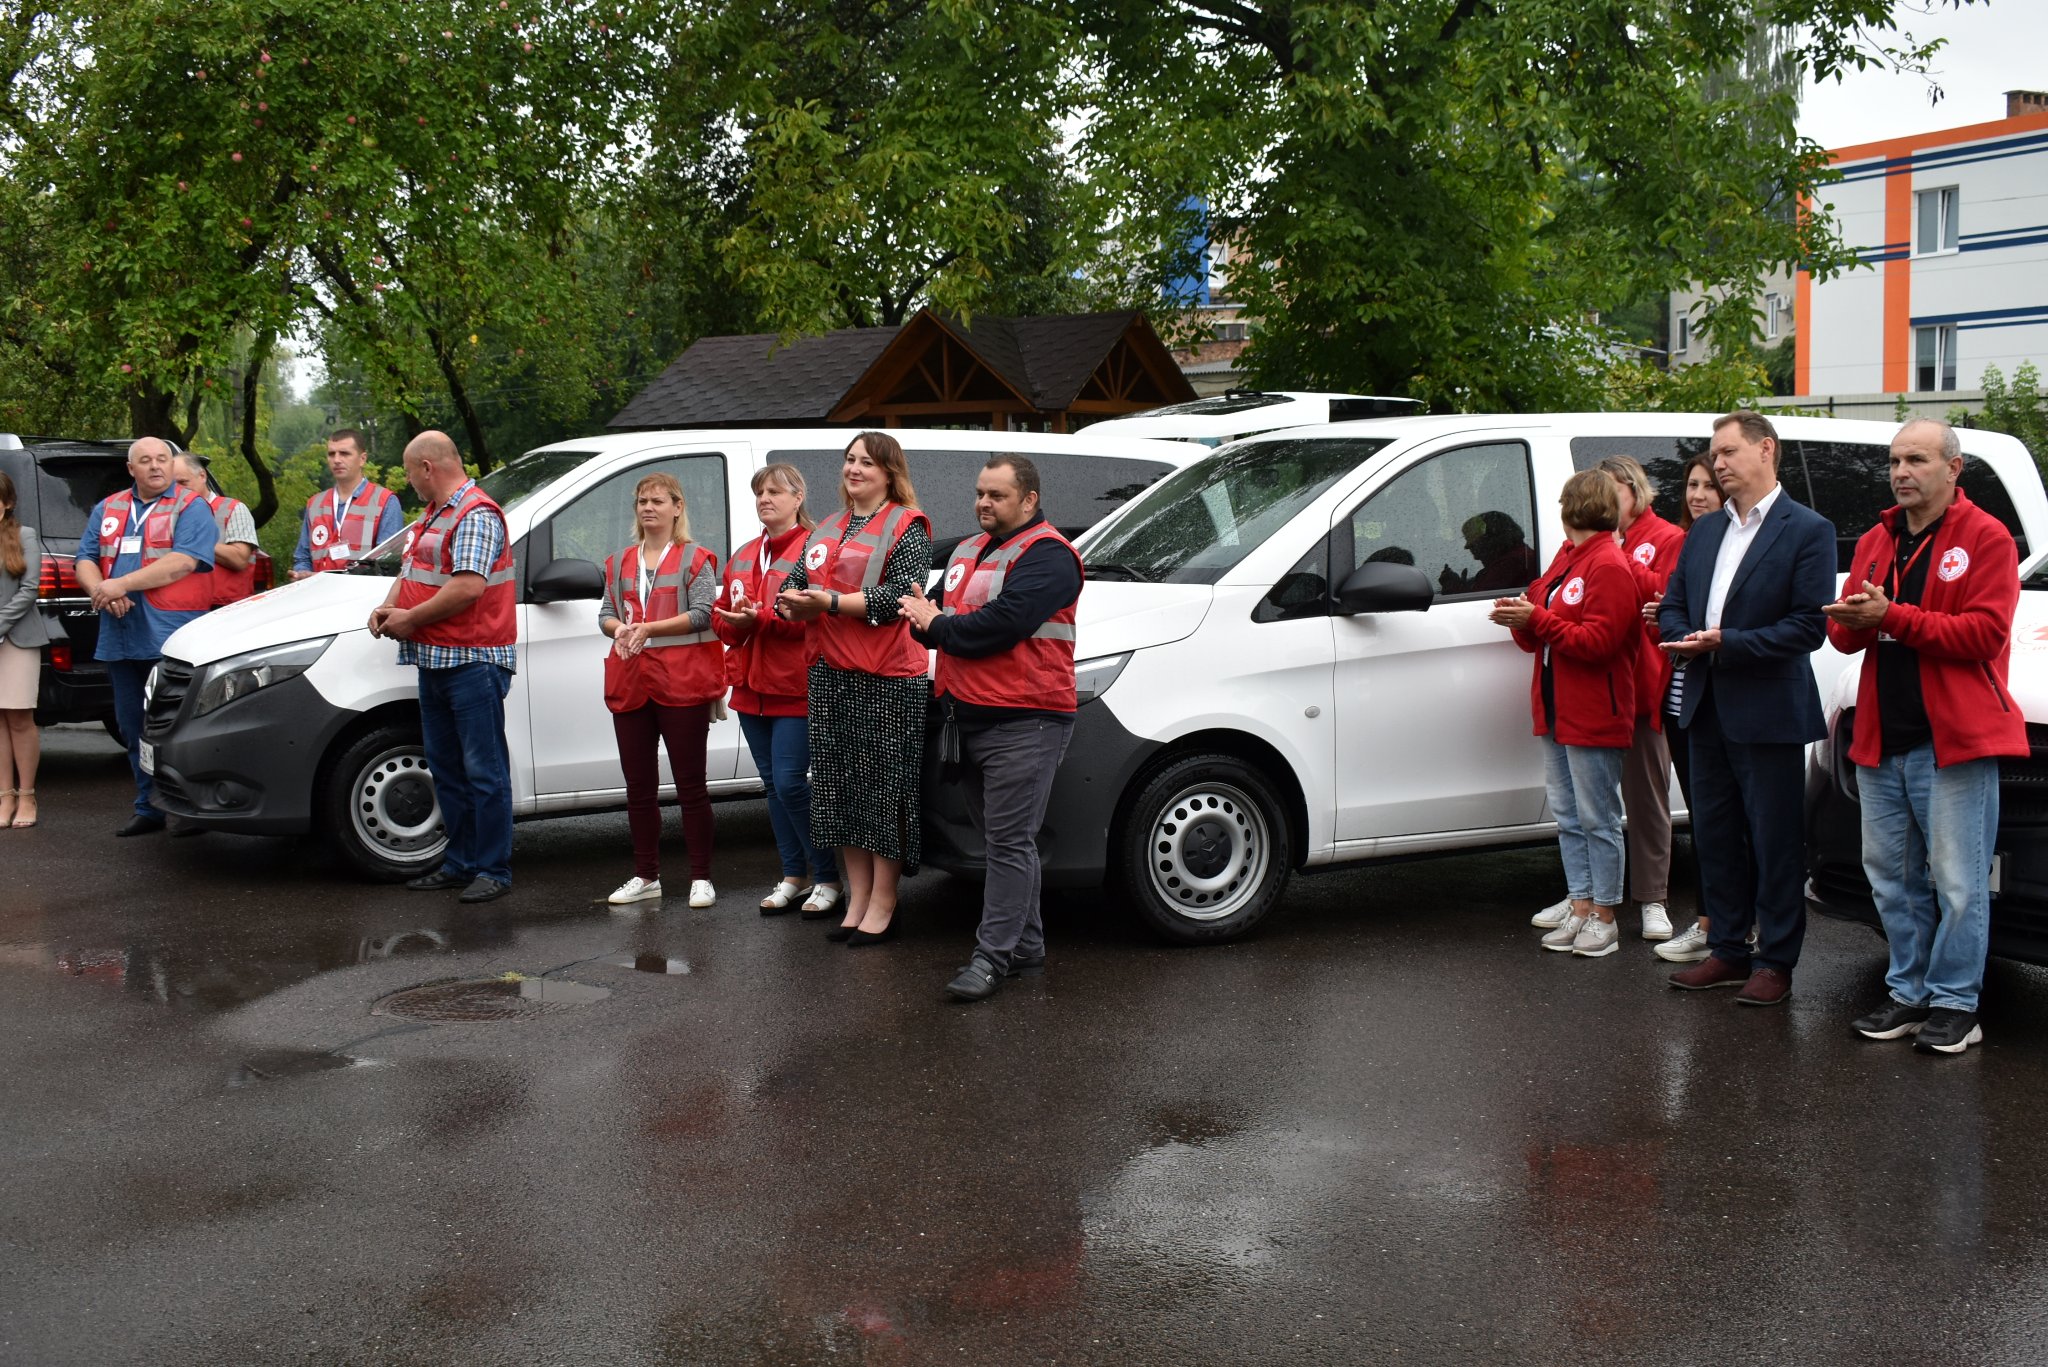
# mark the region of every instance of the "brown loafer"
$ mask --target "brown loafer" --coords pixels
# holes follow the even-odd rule
[[[1739,964],[1716,957],[1710,957],[1688,968],[1673,973],[1667,978],[1672,987],[1687,990],[1703,990],[1715,988],[1741,986],[1753,976],[1749,964]]]
[[[1771,1006],[1780,1004],[1791,992],[1791,980],[1787,974],[1765,967],[1758,967],[1735,998],[1738,1004],[1753,1006]]]

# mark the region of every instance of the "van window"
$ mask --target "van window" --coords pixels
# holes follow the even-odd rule
[[[1043,512],[1069,538],[1078,535],[1171,471],[1170,464],[1149,459],[1091,455],[1079,452],[1048,452],[1028,455],[1040,473]],[[931,520],[937,561],[941,564],[954,543],[979,531],[974,512],[976,481],[992,451],[916,450],[905,452],[921,511]],[[843,448],[769,451],[764,462],[793,464],[806,478],[808,510],[819,519],[838,510]]]
[[[599,564],[638,538],[633,493],[639,480],[652,472],[674,475],[684,489],[692,540],[716,553],[722,566],[729,552],[725,457],[718,454],[695,453],[653,460],[618,472],[577,498],[550,520],[553,559],[583,559]]]
[[[1437,585],[1437,600],[1497,596],[1525,588],[1539,572],[1528,448],[1518,441],[1464,447],[1440,453],[1401,473],[1357,508],[1350,517],[1351,570],[1376,561],[1414,565]]]
[[[25,504],[20,511],[23,522],[35,526],[48,551],[67,554],[76,547],[64,547],[63,542],[77,540],[93,507],[103,498],[131,485],[124,452],[114,447],[96,449],[82,445],[71,448],[43,448],[37,452],[31,471],[35,488],[27,488],[25,481],[17,480],[17,495]]]
[[[1838,544],[1838,572],[1848,572],[1857,542],[1895,502],[1889,484],[1889,447],[1872,443],[1801,441],[1788,444],[1800,450],[1813,496],[1812,506],[1835,524]],[[2008,492],[1987,462],[1966,460],[1961,485],[1971,499],[2000,520],[2014,536],[2021,559],[2028,555],[2024,529]]]
[[[1581,471],[1593,468],[1600,460],[1613,456],[1630,456],[1643,465],[1655,492],[1653,508],[1664,519],[1679,526],[1683,512],[1685,462],[1710,448],[1710,440],[1699,437],[1662,437],[1574,437],[1570,443],[1574,467]],[[1799,481],[1791,480],[1790,491],[1803,499],[1805,491]]]
[[[1133,512],[1090,542],[1085,566],[1091,577],[1179,583],[1214,583],[1338,480],[1390,443],[1384,437],[1242,442],[1177,471],[1159,484]]]

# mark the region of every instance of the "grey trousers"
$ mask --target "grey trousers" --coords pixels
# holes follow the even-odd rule
[[[1036,837],[1044,821],[1053,779],[1073,731],[1072,719],[1037,716],[961,731],[962,785],[971,820],[983,837],[986,853],[984,906],[976,946],[1001,971],[1007,971],[1013,959],[1041,959],[1045,953],[1040,903],[1040,861]]]
[[[1627,820],[1627,865],[1629,898],[1639,903],[1667,901],[1672,829],[1669,801],[1671,762],[1664,734],[1652,728],[1650,717],[1637,717],[1632,744],[1622,766],[1623,807]]]

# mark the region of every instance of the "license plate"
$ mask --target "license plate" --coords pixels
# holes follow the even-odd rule
[[[139,744],[139,760],[142,771],[147,774],[154,774],[156,765],[155,748],[152,743],[142,740]]]
[[[1989,891],[1992,896],[1998,896],[2002,890],[2002,873],[2004,857],[2003,853],[1995,853],[1991,866],[1989,882]]]

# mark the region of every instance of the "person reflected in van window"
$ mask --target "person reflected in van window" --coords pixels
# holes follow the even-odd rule
[[[1690,748],[1680,709],[1688,660],[1673,656],[1659,692],[1665,738],[1673,770],[1688,811],[1692,809]],[[1702,450],[1688,457],[1681,471],[1683,490],[1678,528],[1688,534],[1696,522],[1720,511],[1724,501],[1708,452]],[[1709,956],[1708,926],[1703,895],[1699,894],[1696,851],[1694,863],[1695,904],[1699,912],[1692,927],[1655,946],[1653,953],[1667,962],[1694,963]],[[1663,596],[1661,591],[1645,600],[1643,613],[1655,639],[1657,614]]]
[[[727,683],[723,649],[711,620],[721,587],[715,553],[691,540],[686,499],[679,480],[659,471],[638,480],[634,493],[636,540],[605,561],[605,592],[599,608],[599,629],[613,641],[604,661],[604,701],[611,712],[627,791],[627,811],[635,864],[634,875],[606,898],[613,906],[660,899],[659,747],[667,750],[691,867],[690,907],[713,906],[717,895],[711,879],[714,827],[707,782],[707,740],[713,704],[723,697]]]
[[[1662,730],[1660,701],[1671,665],[1657,646],[1654,624],[1643,622],[1639,637],[1635,733],[1623,769],[1623,799],[1627,822],[1627,876],[1629,897],[1640,907],[1642,938],[1658,942],[1671,939],[1673,931],[1666,906],[1671,858],[1670,759]],[[1641,463],[1626,454],[1603,459],[1594,467],[1614,481],[1619,509],[1618,540],[1642,599],[1661,595],[1683,542],[1683,532],[1657,514],[1652,505],[1655,490]]]
[[[732,689],[729,701],[765,787],[771,826],[781,863],[781,879],[760,903],[761,915],[779,915],[798,909],[806,920],[830,916],[841,898],[833,847],[816,845],[811,839],[806,628],[777,616],[772,608],[783,583],[795,569],[815,521],[806,510],[806,480],[793,465],[773,462],[754,474],[751,484],[763,533],[734,552],[726,568],[723,600],[714,610],[714,627],[727,646],[726,677]]]
[[[812,831],[815,844],[838,846],[847,892],[843,922],[826,937],[856,947],[893,939],[899,879],[917,868],[921,855],[920,771],[930,690],[927,651],[913,640],[899,600],[924,588],[933,560],[930,519],[920,510],[901,445],[885,432],[863,432],[843,451],[840,490],[843,509],[817,525],[775,603],[785,620],[809,624],[816,657],[809,670],[809,736],[813,772]]]
[[[1439,577],[1440,590],[1447,594],[1502,591],[1526,587],[1535,578],[1539,563],[1537,551],[1528,544],[1526,531],[1510,514],[1498,510],[1479,513],[1462,524],[1461,533],[1468,553],[1481,567],[1467,576],[1445,565]]]
[[[1613,481],[1597,469],[1574,474],[1565,484],[1559,504],[1566,542],[1549,569],[1523,596],[1495,600],[1489,619],[1510,629],[1518,646],[1535,656],[1530,696],[1534,728],[1545,755],[1547,800],[1557,825],[1569,906],[1564,918],[1541,937],[1543,949],[1601,958],[1618,949],[1617,911],[1623,896],[1622,765],[1634,738],[1641,632],[1637,584],[1618,543],[1619,503]]]
[[[1384,563],[1412,566],[1416,563],[1413,553],[1405,548],[1399,547],[1388,547],[1377,551],[1366,557],[1365,564]]]

